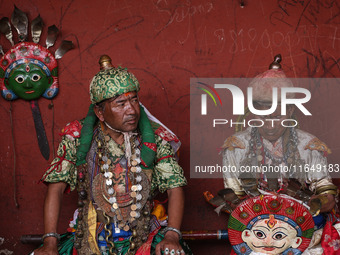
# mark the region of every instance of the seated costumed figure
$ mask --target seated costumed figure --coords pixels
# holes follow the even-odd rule
[[[287,115],[281,115],[281,88],[288,87],[294,87],[292,81],[286,77],[280,65],[281,56],[277,54],[269,70],[255,77],[249,85],[253,91],[253,107],[258,110],[269,110],[273,104],[273,88],[277,88],[278,98],[277,110],[269,115],[252,116],[252,119],[263,120],[264,125],[257,127],[250,127],[226,139],[222,147],[223,166],[232,166],[239,171],[224,173],[224,183],[225,189],[219,192],[220,196],[210,200],[220,210],[231,212],[237,208],[233,213],[229,222],[228,234],[237,254],[301,254],[305,255],[324,254],[338,254],[340,241],[339,233],[340,227],[335,216],[338,191],[325,167],[320,171],[301,171],[296,169],[304,169],[305,165],[312,169],[317,169],[318,165],[327,166],[327,155],[331,150],[316,137],[288,123],[294,118],[295,105],[287,105]],[[264,168],[285,166],[293,171],[264,171]],[[239,170],[244,167],[258,170],[247,172]],[[286,98],[294,98],[296,93],[288,93]],[[239,231],[239,236],[234,235],[232,231]],[[305,238],[309,239],[310,244],[306,246]],[[304,216],[304,221],[299,223],[300,218]],[[286,119],[286,126],[280,125]],[[309,211],[305,209],[299,203],[304,204]],[[246,205],[240,205],[245,200]],[[313,235],[313,227],[315,223],[315,230]],[[277,199],[270,197],[275,195]],[[274,204],[279,207],[275,208]],[[234,214],[238,214],[235,218]]]
[[[182,168],[178,165],[174,152],[178,150],[180,143],[177,137],[148,112],[138,99],[139,83],[133,74],[122,68],[114,68],[108,55],[100,58],[101,71],[94,76],[90,86],[91,105],[87,116],[84,120],[71,122],[62,131],[62,140],[58,149],[58,156],[54,159],[41,180],[49,185],[45,205],[44,222],[45,226],[44,245],[35,251],[35,255],[44,254],[75,254],[120,254],[161,254],[192,254],[182,241],[180,229],[184,204],[184,196],[182,188],[186,183]],[[78,208],[70,225],[72,234],[59,236],[56,229],[62,193],[69,188],[73,190],[77,187],[79,195]],[[159,220],[152,213],[153,205],[153,195],[157,189],[168,194],[168,216],[167,227],[161,229]]]

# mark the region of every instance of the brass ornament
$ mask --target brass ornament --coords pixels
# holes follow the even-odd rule
[[[112,68],[113,68],[112,62],[110,57],[107,55],[102,55],[99,60],[100,70],[104,70],[102,69],[106,70]]]
[[[281,69],[281,64],[280,64],[282,60],[282,58],[281,54],[279,54],[274,57],[274,61],[270,64],[269,69]]]

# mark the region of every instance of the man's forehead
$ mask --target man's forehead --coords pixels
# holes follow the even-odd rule
[[[127,92],[118,96],[119,97],[113,98],[112,102],[113,101],[125,100],[133,97],[137,95],[137,92],[135,91],[131,91],[133,92]]]

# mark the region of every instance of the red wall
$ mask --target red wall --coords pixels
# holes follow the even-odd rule
[[[190,179],[189,159],[189,86],[191,77],[253,77],[258,73],[266,70],[274,55],[281,53],[283,57],[283,67],[289,77],[340,77],[340,15],[340,1],[327,0],[293,1],[245,0],[245,8],[240,8],[240,1],[230,0],[183,0],[128,0],[122,1],[90,0],[52,1],[34,0],[2,1],[0,3],[0,17],[10,17],[15,5],[28,14],[29,20],[33,20],[39,13],[46,24],[42,40],[44,43],[48,26],[55,24],[62,32],[56,45],[52,49],[53,53],[63,38],[75,42],[75,48],[58,61],[60,73],[60,94],[53,100],[54,112],[48,107],[51,101],[41,98],[39,103],[50,146],[56,148],[60,139],[58,133],[66,123],[85,116],[89,103],[88,89],[90,80],[98,70],[98,60],[101,53],[110,55],[114,64],[128,67],[141,82],[140,98],[150,111],[178,135],[183,144],[180,161],[190,184],[186,187],[186,210],[182,229],[217,229],[226,227],[226,215],[217,216],[213,210],[203,199],[202,192],[209,190],[214,193],[223,187],[221,179]],[[36,184],[48,165],[39,152],[31,111],[28,102],[18,100],[10,103],[0,98],[0,181],[0,236],[4,241],[0,246],[0,250],[7,249],[17,254],[25,254],[31,250],[32,246],[20,244],[20,235],[43,233],[42,208],[46,186]],[[302,128],[320,137],[333,151],[329,162],[339,163],[339,138],[336,123],[338,116],[338,106],[326,96],[319,97],[320,105],[326,109],[326,115],[321,115],[317,125],[310,121]],[[226,242],[218,241],[205,242],[189,242],[195,254],[206,254],[214,250],[214,254],[228,254]],[[76,193],[65,196],[59,231],[64,231],[75,207]],[[6,52],[11,46],[2,34],[0,42]],[[19,205],[14,205],[14,191]],[[9,121],[12,112],[13,126]],[[52,138],[52,128],[54,128],[54,142]],[[226,138],[221,136],[221,143]]]

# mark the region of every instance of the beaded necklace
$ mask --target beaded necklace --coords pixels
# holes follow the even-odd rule
[[[139,140],[133,135],[128,135],[129,143],[131,153],[126,166],[127,170],[126,175],[130,177],[132,185],[130,191],[128,188],[128,177],[126,181],[126,188],[128,196],[128,200],[133,200],[130,206],[129,218],[125,218],[121,210],[119,202],[117,198],[117,193],[114,188],[114,165],[109,155],[108,148],[108,143],[111,138],[103,133],[101,128],[97,137],[96,136],[97,148],[97,153],[100,171],[102,185],[105,192],[101,194],[105,201],[110,204],[110,211],[104,213],[107,223],[104,227],[107,233],[106,236],[106,240],[110,248],[109,249],[112,254],[114,250],[114,243],[110,239],[112,234],[110,230],[110,224],[113,223],[115,227],[115,231],[120,231],[119,229],[126,231],[132,230],[132,236],[130,242],[130,248],[133,250],[135,246],[134,242],[132,242],[132,238],[136,236],[136,230],[134,229],[137,224],[137,220],[141,215],[142,204],[143,194],[142,196],[143,185],[142,170],[140,166],[141,161],[140,154],[140,150],[138,147]],[[125,140],[125,147],[126,145],[126,137]],[[113,222],[110,221],[112,217]],[[133,140],[131,144],[130,140]]]
[[[294,155],[297,148],[298,141],[296,131],[293,127],[289,129],[289,139],[286,146],[286,149],[283,156],[279,157],[272,155],[270,151],[266,148],[263,142],[263,138],[260,135],[257,128],[252,128],[251,133],[251,138],[249,142],[250,148],[250,153],[251,157],[256,158],[259,164],[264,165],[266,164],[266,158],[270,159],[273,166],[276,166],[284,163],[284,164],[288,165],[294,163]],[[266,189],[268,182],[267,178],[273,179],[273,178],[278,180],[281,191],[284,185],[282,172],[281,171],[277,173],[271,172],[266,173],[268,174],[261,173],[260,181],[259,186]],[[261,182],[264,181],[264,183]]]
[[[253,157],[257,156],[257,160],[263,164],[265,163],[265,157],[269,158],[272,162],[274,164],[280,164],[284,163],[286,164],[290,164],[293,162],[294,152],[296,150],[297,144],[297,136],[295,128],[290,128],[289,140],[287,145],[287,149],[284,154],[283,157],[277,157],[271,154],[271,152],[264,146],[262,137],[260,135],[257,128],[253,127],[251,131],[251,138],[249,143],[251,148],[252,152],[251,151]]]

